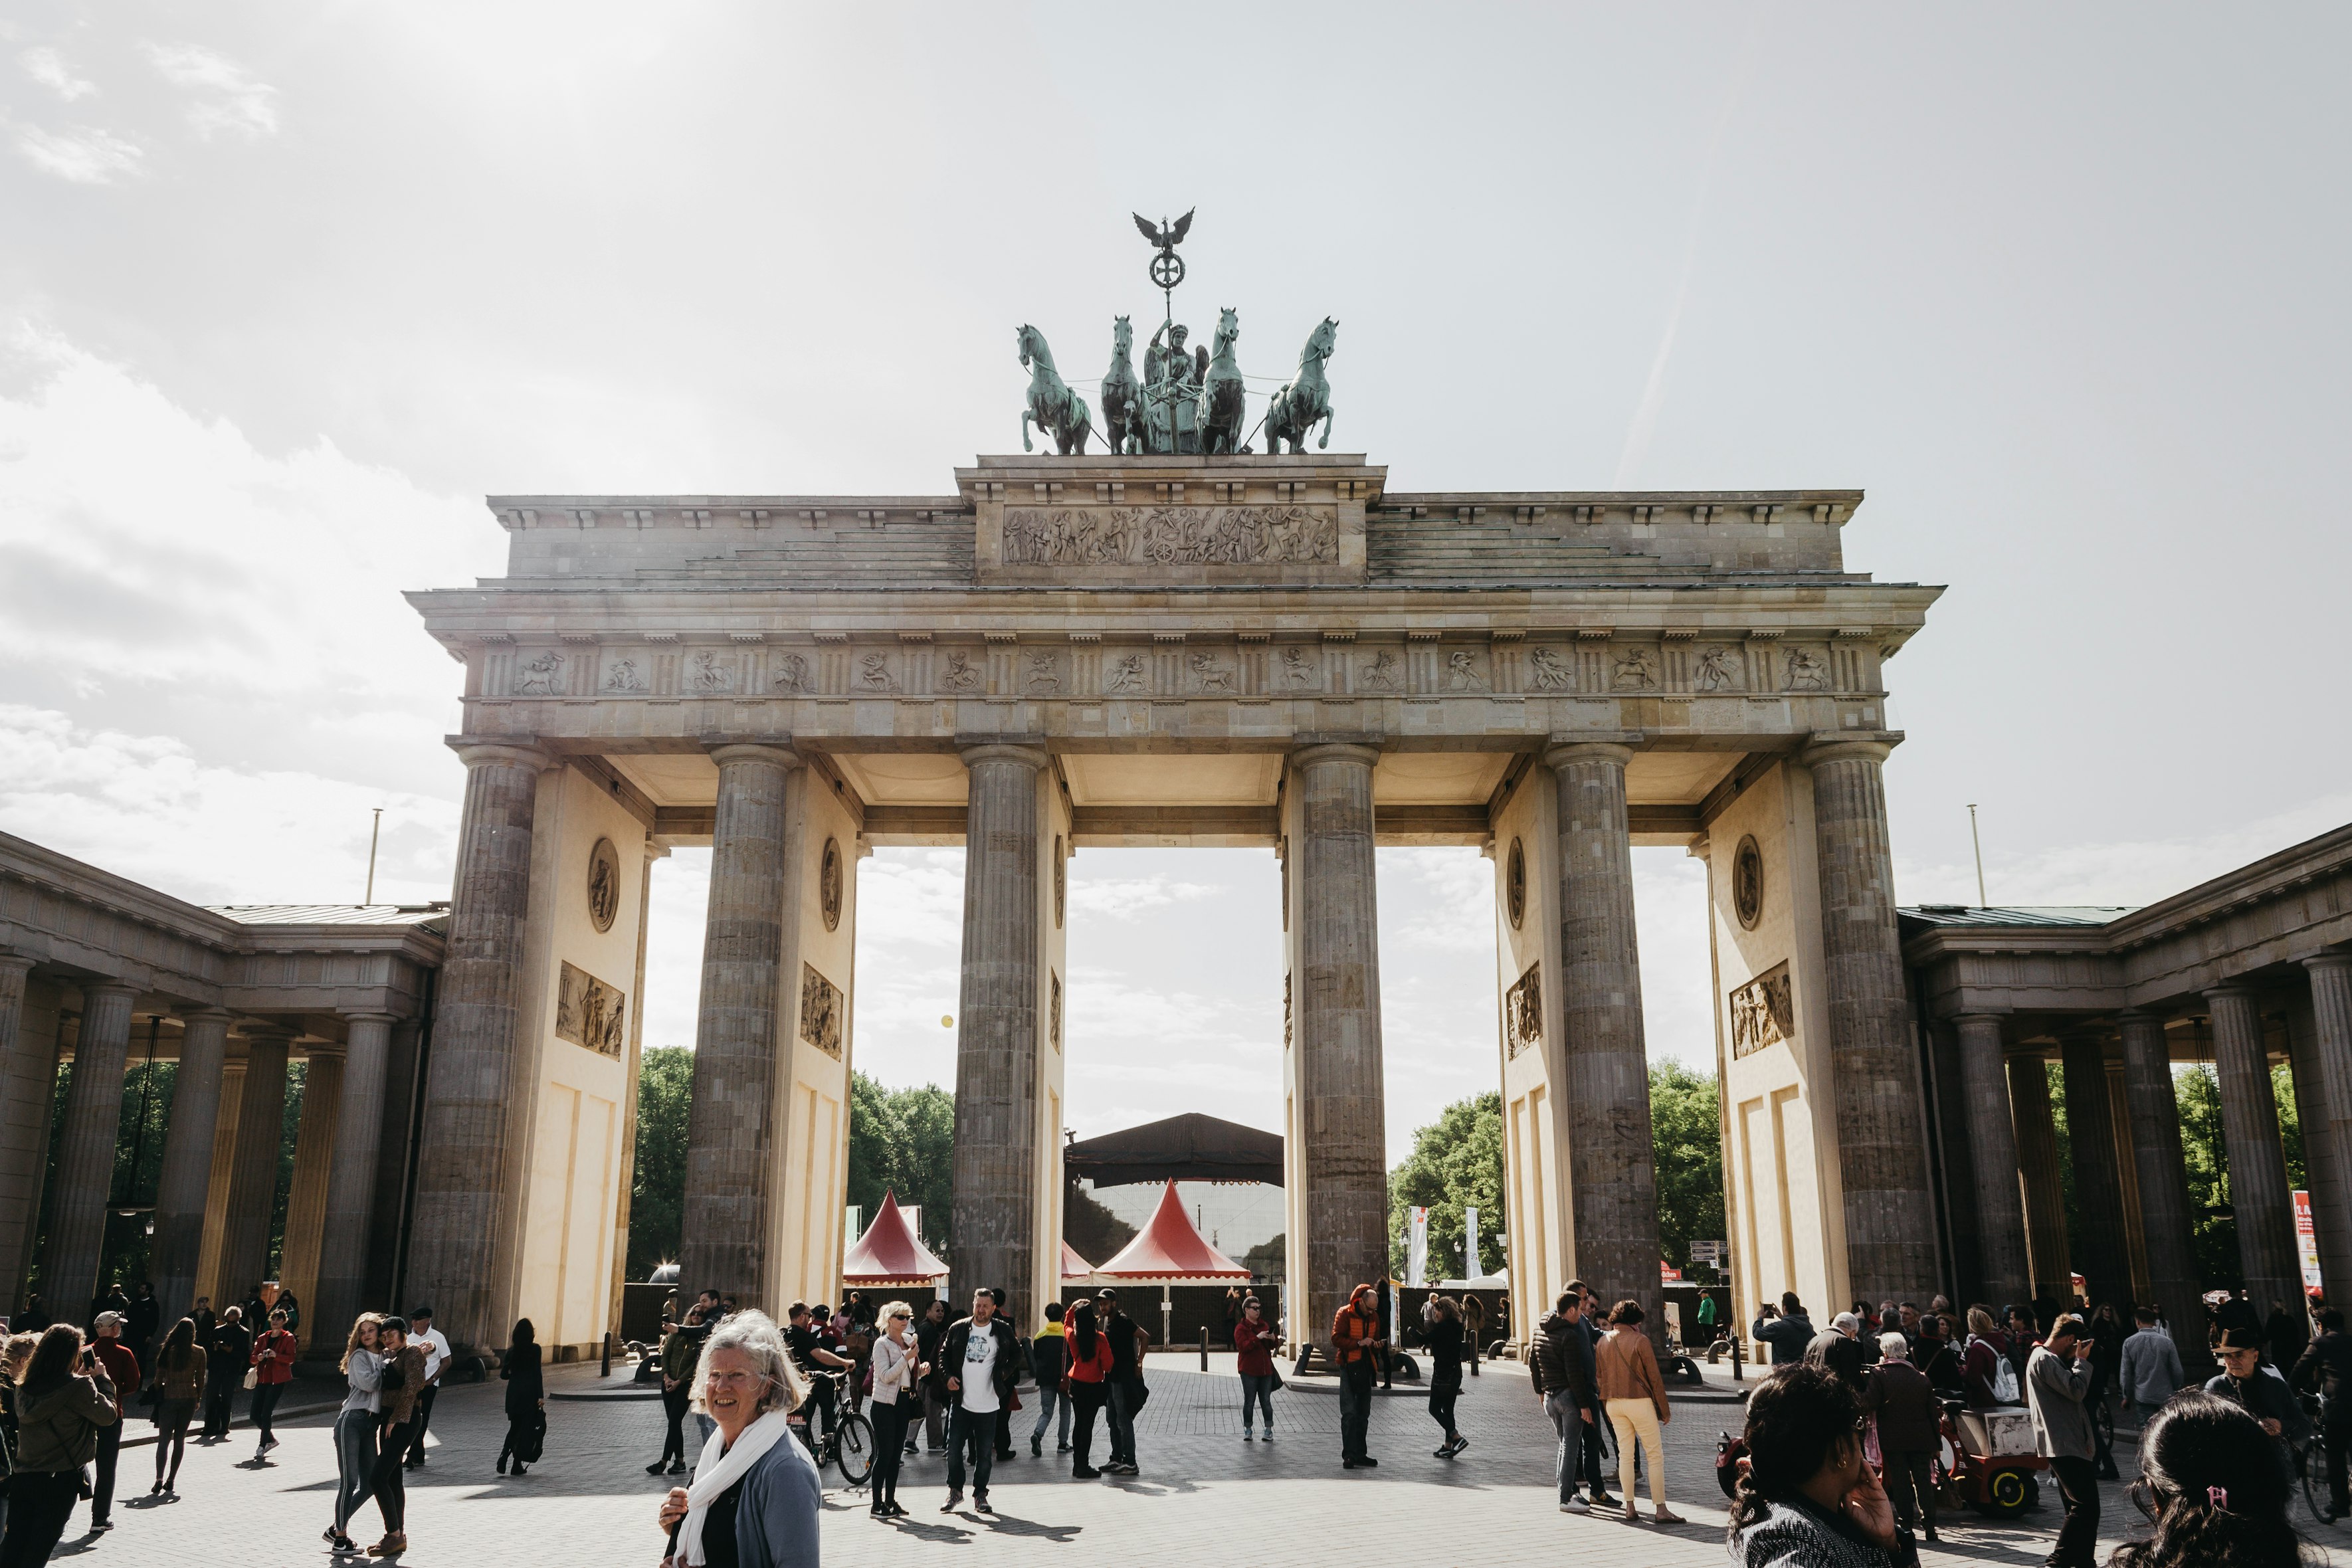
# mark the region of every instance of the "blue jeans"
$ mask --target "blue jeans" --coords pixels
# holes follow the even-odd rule
[[[1576,1495],[1580,1480],[1589,1476],[1591,1492],[1597,1496],[1606,1489],[1600,1464],[1598,1424],[1585,1424],[1580,1408],[1568,1393],[1555,1392],[1545,1394],[1544,1406],[1557,1431],[1556,1478],[1559,1502],[1567,1502]]]
[[[994,1454],[994,1438],[1001,1415],[998,1411],[969,1412],[960,1403],[950,1410],[949,1421],[949,1489],[952,1495],[964,1491],[968,1449],[971,1453],[971,1489],[975,1497],[984,1497],[988,1491]]]
[[[1252,1429],[1254,1404],[1264,1410],[1265,1429],[1271,1434],[1274,1423],[1270,1396],[1276,1381],[1275,1375],[1242,1373],[1241,1378],[1243,1388],[1242,1413],[1245,1435]]]
[[[1133,1416],[1133,1384],[1115,1375],[1109,1382],[1109,1430],[1110,1459],[1130,1465],[1136,1464]]]
[[[1058,1446],[1066,1449],[1069,1445],[1073,1413],[1070,1399],[1056,1387],[1041,1382],[1038,1387],[1039,1413],[1031,1435],[1034,1447],[1039,1446],[1056,1411],[1059,1412]]]
[[[333,1427],[333,1440],[338,1461],[339,1478],[335,1498],[334,1516],[337,1531],[345,1533],[350,1521],[369,1496],[377,1453],[378,1415],[373,1411],[347,1409],[338,1415]]]

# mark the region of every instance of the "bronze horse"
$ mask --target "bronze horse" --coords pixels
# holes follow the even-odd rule
[[[1109,447],[1113,454],[1141,452],[1142,390],[1131,363],[1133,331],[1128,315],[1115,317],[1113,356],[1098,390]]]
[[[1302,454],[1305,437],[1319,420],[1323,426],[1317,449],[1328,448],[1333,413],[1329,401],[1329,387],[1322,368],[1336,348],[1336,319],[1326,318],[1303,346],[1295,376],[1274,395],[1265,420],[1268,454],[1279,454],[1283,441],[1288,441],[1290,455]]]
[[[1024,323],[1017,332],[1020,363],[1033,370],[1022,426],[1023,450],[1033,451],[1029,426],[1034,422],[1041,432],[1054,437],[1060,455],[1083,455],[1090,431],[1091,414],[1085,401],[1068,388],[1056,371],[1046,342],[1035,327]]]
[[[1241,450],[1245,416],[1245,384],[1234,353],[1238,335],[1237,313],[1233,308],[1221,309],[1219,324],[1214,336],[1214,352],[1203,377],[1199,400],[1202,452],[1232,455]]]

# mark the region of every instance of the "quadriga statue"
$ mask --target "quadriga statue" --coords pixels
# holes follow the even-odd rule
[[[1309,337],[1300,353],[1295,376],[1274,395],[1265,420],[1268,454],[1279,454],[1286,440],[1291,455],[1302,454],[1305,436],[1319,422],[1323,427],[1317,449],[1328,449],[1333,412],[1323,366],[1335,350],[1337,320],[1327,317]]]

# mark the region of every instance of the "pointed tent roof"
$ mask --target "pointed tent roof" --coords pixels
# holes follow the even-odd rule
[[[1087,1280],[1095,1272],[1094,1266],[1083,1258],[1065,1239],[1061,1244],[1061,1272],[1064,1282]]]
[[[1171,1283],[1248,1280],[1251,1271],[1223,1257],[1202,1238],[1186,1214],[1173,1180],[1167,1183],[1160,1204],[1150,1222],[1129,1245],[1094,1271],[1100,1278]]]
[[[845,1255],[842,1279],[845,1284],[864,1287],[892,1285],[933,1285],[949,1275],[949,1268],[915,1235],[896,1201],[894,1191],[887,1193],[871,1225]]]

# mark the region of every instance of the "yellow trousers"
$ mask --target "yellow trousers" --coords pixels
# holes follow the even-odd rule
[[[1664,1500],[1662,1428],[1654,1402],[1647,1398],[1615,1398],[1606,1401],[1605,1407],[1618,1447],[1621,1495],[1630,1504],[1635,1495],[1634,1445],[1637,1436],[1645,1453],[1652,1504],[1663,1507]]]

